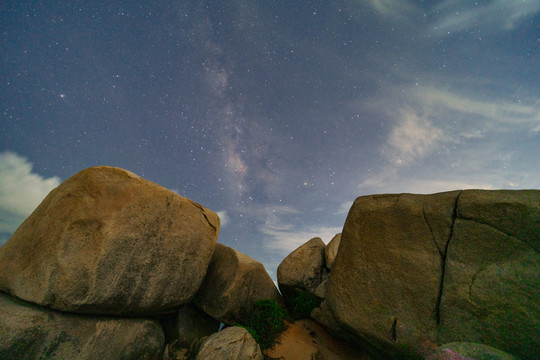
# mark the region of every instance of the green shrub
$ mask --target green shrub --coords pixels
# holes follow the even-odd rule
[[[298,319],[306,318],[310,317],[312,310],[320,305],[323,300],[307,291],[302,291],[295,297],[291,301],[291,306],[290,311],[293,318]]]
[[[251,312],[243,327],[247,329],[263,350],[273,346],[277,337],[285,328],[284,319],[288,317],[287,310],[286,312],[277,301],[270,299],[255,302]]]

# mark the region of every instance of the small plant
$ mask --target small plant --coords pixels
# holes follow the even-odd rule
[[[295,297],[291,301],[291,307],[290,309],[292,317],[296,319],[308,318],[313,310],[313,309],[321,305],[322,299],[307,291],[302,291]]]
[[[286,312],[277,301],[270,299],[255,302],[249,317],[244,325],[242,326],[248,330],[255,340],[263,350],[273,346],[277,337],[285,328],[284,320],[288,317],[287,310]]]

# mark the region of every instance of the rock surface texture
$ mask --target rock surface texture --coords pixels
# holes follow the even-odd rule
[[[192,343],[200,338],[208,336],[219,330],[220,322],[210,316],[191,304],[186,304],[179,311],[163,316],[161,321],[165,334],[165,338],[168,343],[175,341],[177,347],[181,347],[189,349]]]
[[[0,293],[0,359],[32,360],[37,359],[56,359],[60,360],[69,359],[79,360],[108,359],[137,360],[141,359],[156,360],[160,357],[164,342],[163,332],[158,322],[150,320],[101,317],[94,317],[83,315],[65,314],[16,300],[6,294]]]
[[[129,315],[147,315],[169,311],[189,302],[194,296],[203,280],[217,240],[220,220],[215,213],[154,183],[141,178],[123,169],[108,167],[93,167],[77,173],[51,192],[0,250],[0,289],[22,299],[63,311],[83,313]]]
[[[426,358],[426,360],[519,360],[519,359],[509,354],[494,348],[481,344],[462,342],[458,342],[454,343],[446,344],[440,347],[436,353]]]
[[[325,263],[327,270],[331,270],[336,257],[339,246],[341,239],[341,233],[338,233],[340,234],[335,235],[328,244],[325,249]]]
[[[226,359],[231,360],[263,360],[263,355],[259,346],[246,329],[240,327],[232,326],[212,335],[203,343],[196,357],[196,360],[222,360]]]
[[[215,248],[205,279],[193,301],[195,305],[214,318],[228,324],[243,323],[255,302],[260,300],[273,299],[281,303],[283,301],[273,281],[266,271],[261,263],[234,249],[218,243]]]
[[[325,267],[325,244],[320,238],[316,237],[302,245],[287,256],[279,265],[277,271],[277,278],[280,291],[286,300],[290,300],[302,291],[308,291],[313,294],[322,281],[322,274]]]
[[[343,231],[339,251],[329,279],[325,306],[332,314],[325,319],[335,319],[336,325],[346,336],[351,336],[383,358],[416,358],[421,352],[417,345],[424,340],[437,344],[464,341],[485,344],[502,350],[523,360],[540,358],[540,310],[538,300],[540,289],[540,190],[500,191],[467,190],[429,195],[394,194],[358,197],[349,213]]]

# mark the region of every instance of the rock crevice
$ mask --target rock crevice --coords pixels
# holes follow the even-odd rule
[[[437,294],[437,299],[435,315],[435,319],[437,326],[440,326],[441,318],[441,304],[444,290],[446,269],[447,265],[447,258],[449,246],[454,233],[454,228],[458,212],[458,203],[461,193],[460,191],[456,197],[451,217],[451,224],[449,234],[445,246],[444,252],[441,253],[441,275],[438,296]]]

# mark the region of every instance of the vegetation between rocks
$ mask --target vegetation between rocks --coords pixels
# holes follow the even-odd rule
[[[307,291],[302,291],[295,297],[291,299],[290,304],[290,312],[293,319],[301,319],[310,317],[311,312],[317,307],[319,307],[322,301],[322,299]]]
[[[287,311],[278,302],[272,299],[267,299],[255,302],[249,317],[243,326],[248,331],[263,350],[273,346],[277,337],[285,328],[284,320],[289,317]]]

